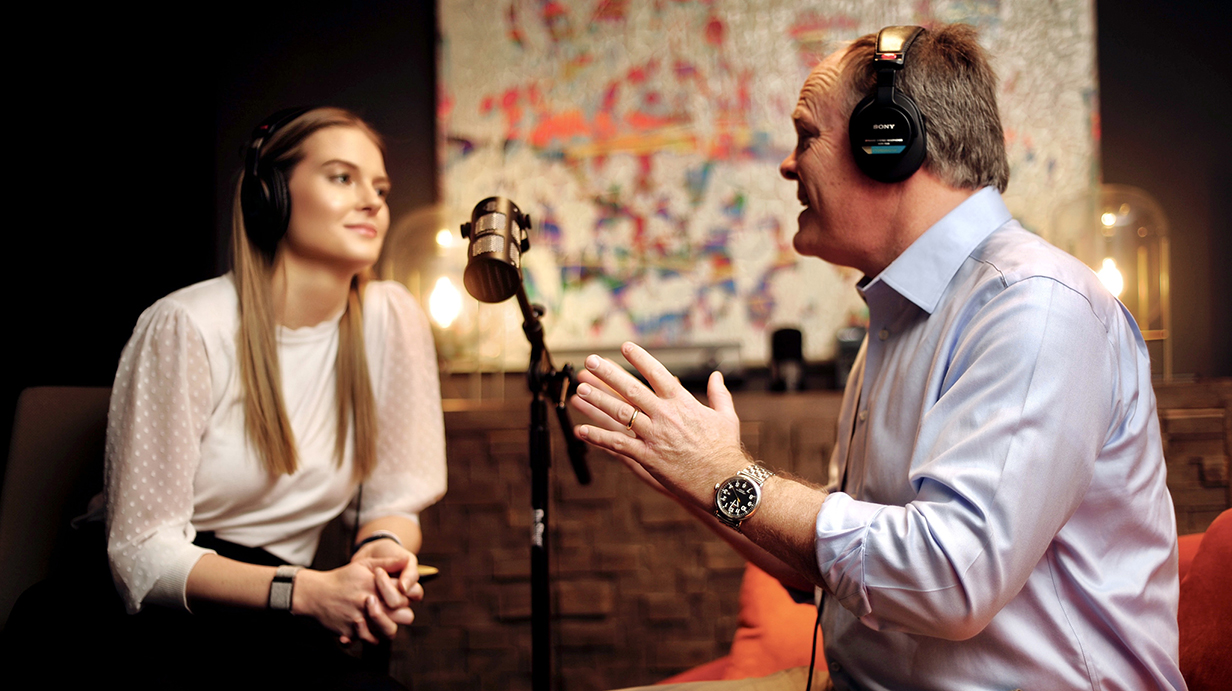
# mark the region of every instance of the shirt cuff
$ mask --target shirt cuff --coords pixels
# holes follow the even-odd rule
[[[204,548],[190,544],[178,555],[174,563],[161,574],[143,600],[142,606],[152,604],[191,612],[186,593],[188,576],[201,557],[207,554],[216,554],[215,550]]]
[[[815,549],[820,574],[839,603],[857,617],[862,617],[872,612],[867,593],[865,561],[866,554],[865,540],[870,524],[885,507],[880,505],[856,501],[849,495],[840,492],[830,494],[823,503],[816,520]]]

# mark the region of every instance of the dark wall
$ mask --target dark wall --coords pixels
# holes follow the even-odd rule
[[[291,104],[331,103],[353,108],[386,135],[394,217],[435,200],[434,111],[435,4],[427,0],[341,3],[331,10],[228,9],[217,3],[189,18],[161,19],[106,10],[40,11],[15,28],[36,49],[7,47],[10,110],[21,125],[8,129],[9,150],[15,152],[7,197],[18,213],[9,230],[5,282],[15,307],[4,338],[10,346],[0,394],[0,441],[5,449],[17,392],[28,385],[109,385],[122,347],[142,309],[169,292],[222,271],[232,185],[249,129],[265,114]],[[1232,377],[1229,201],[1228,61],[1216,43],[1196,40],[1214,19],[1221,0],[1165,3],[1154,0],[1122,0],[1102,6],[1098,25],[1105,181],[1140,186],[1158,197],[1171,221],[1173,236],[1173,295],[1177,336],[1175,371]]]
[[[1175,333],[1174,372],[1204,376],[1232,376],[1232,182],[1232,98],[1229,86],[1229,61],[1224,47],[1211,38],[1210,28],[1226,16],[1226,4],[1220,0],[1177,3],[1154,0],[1119,0],[1099,3],[1098,38],[1102,135],[1101,150],[1104,182],[1140,186],[1158,200],[1170,221],[1172,262],[1171,283]]]
[[[218,51],[213,102],[215,116],[214,185],[215,213],[221,227],[229,223],[233,188],[241,161],[239,151],[260,119],[281,108],[297,105],[336,105],[355,111],[382,133],[387,145],[386,167],[394,184],[390,199],[391,217],[395,220],[411,210],[434,202],[438,196],[435,153],[436,35],[435,3],[431,0],[341,3],[309,13],[266,13],[249,22],[247,30],[231,32],[226,50]],[[219,259],[226,260],[226,247],[220,249]],[[220,261],[219,273],[227,267]]]
[[[8,98],[24,127],[7,133],[17,168],[9,171],[9,202],[18,207],[17,222],[9,228],[5,281],[16,306],[4,339],[10,346],[0,390],[0,448],[7,450],[14,405],[21,388],[38,385],[110,385],[120,353],[141,311],[164,294],[225,271],[231,197],[244,145],[253,126],[272,111],[296,104],[333,104],[353,109],[370,121],[386,138],[393,218],[435,200],[435,4],[429,0],[333,4],[337,9],[308,12],[249,2],[243,10],[219,4],[173,21],[114,10],[37,11],[19,30],[38,50],[6,48],[13,83]]]

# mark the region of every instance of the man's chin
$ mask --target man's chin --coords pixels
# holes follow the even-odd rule
[[[800,225],[792,241],[793,247],[797,253],[806,256],[819,256],[819,229],[812,223],[803,218],[808,211],[807,208],[801,215],[799,221]]]

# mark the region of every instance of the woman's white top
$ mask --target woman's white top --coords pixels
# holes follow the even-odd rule
[[[341,466],[335,456],[336,420],[335,366],[341,314],[316,326],[276,330],[284,399],[298,454],[297,472],[271,477],[246,434],[240,366],[237,361],[238,301],[229,275],[180,289],[157,302],[142,314],[120,360],[110,403],[106,455],[108,551],[114,579],[130,613],[149,603],[187,609],[186,577],[202,555],[213,552],[191,544],[198,531],[214,531],[219,538],[245,546],[262,548],[291,563],[306,565],[312,561],[323,526],[344,510],[357,492],[352,476],[353,438],[349,438]],[[401,283],[370,281],[362,301],[365,348],[378,414],[377,467],[363,486],[360,523],[395,514],[417,521],[419,512],[442,497],[446,488],[444,430],[433,338],[423,312]]]

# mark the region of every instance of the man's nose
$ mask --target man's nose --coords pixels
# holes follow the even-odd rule
[[[779,170],[781,175],[786,179],[794,181],[798,180],[796,172],[796,153],[794,150],[781,162]]]

